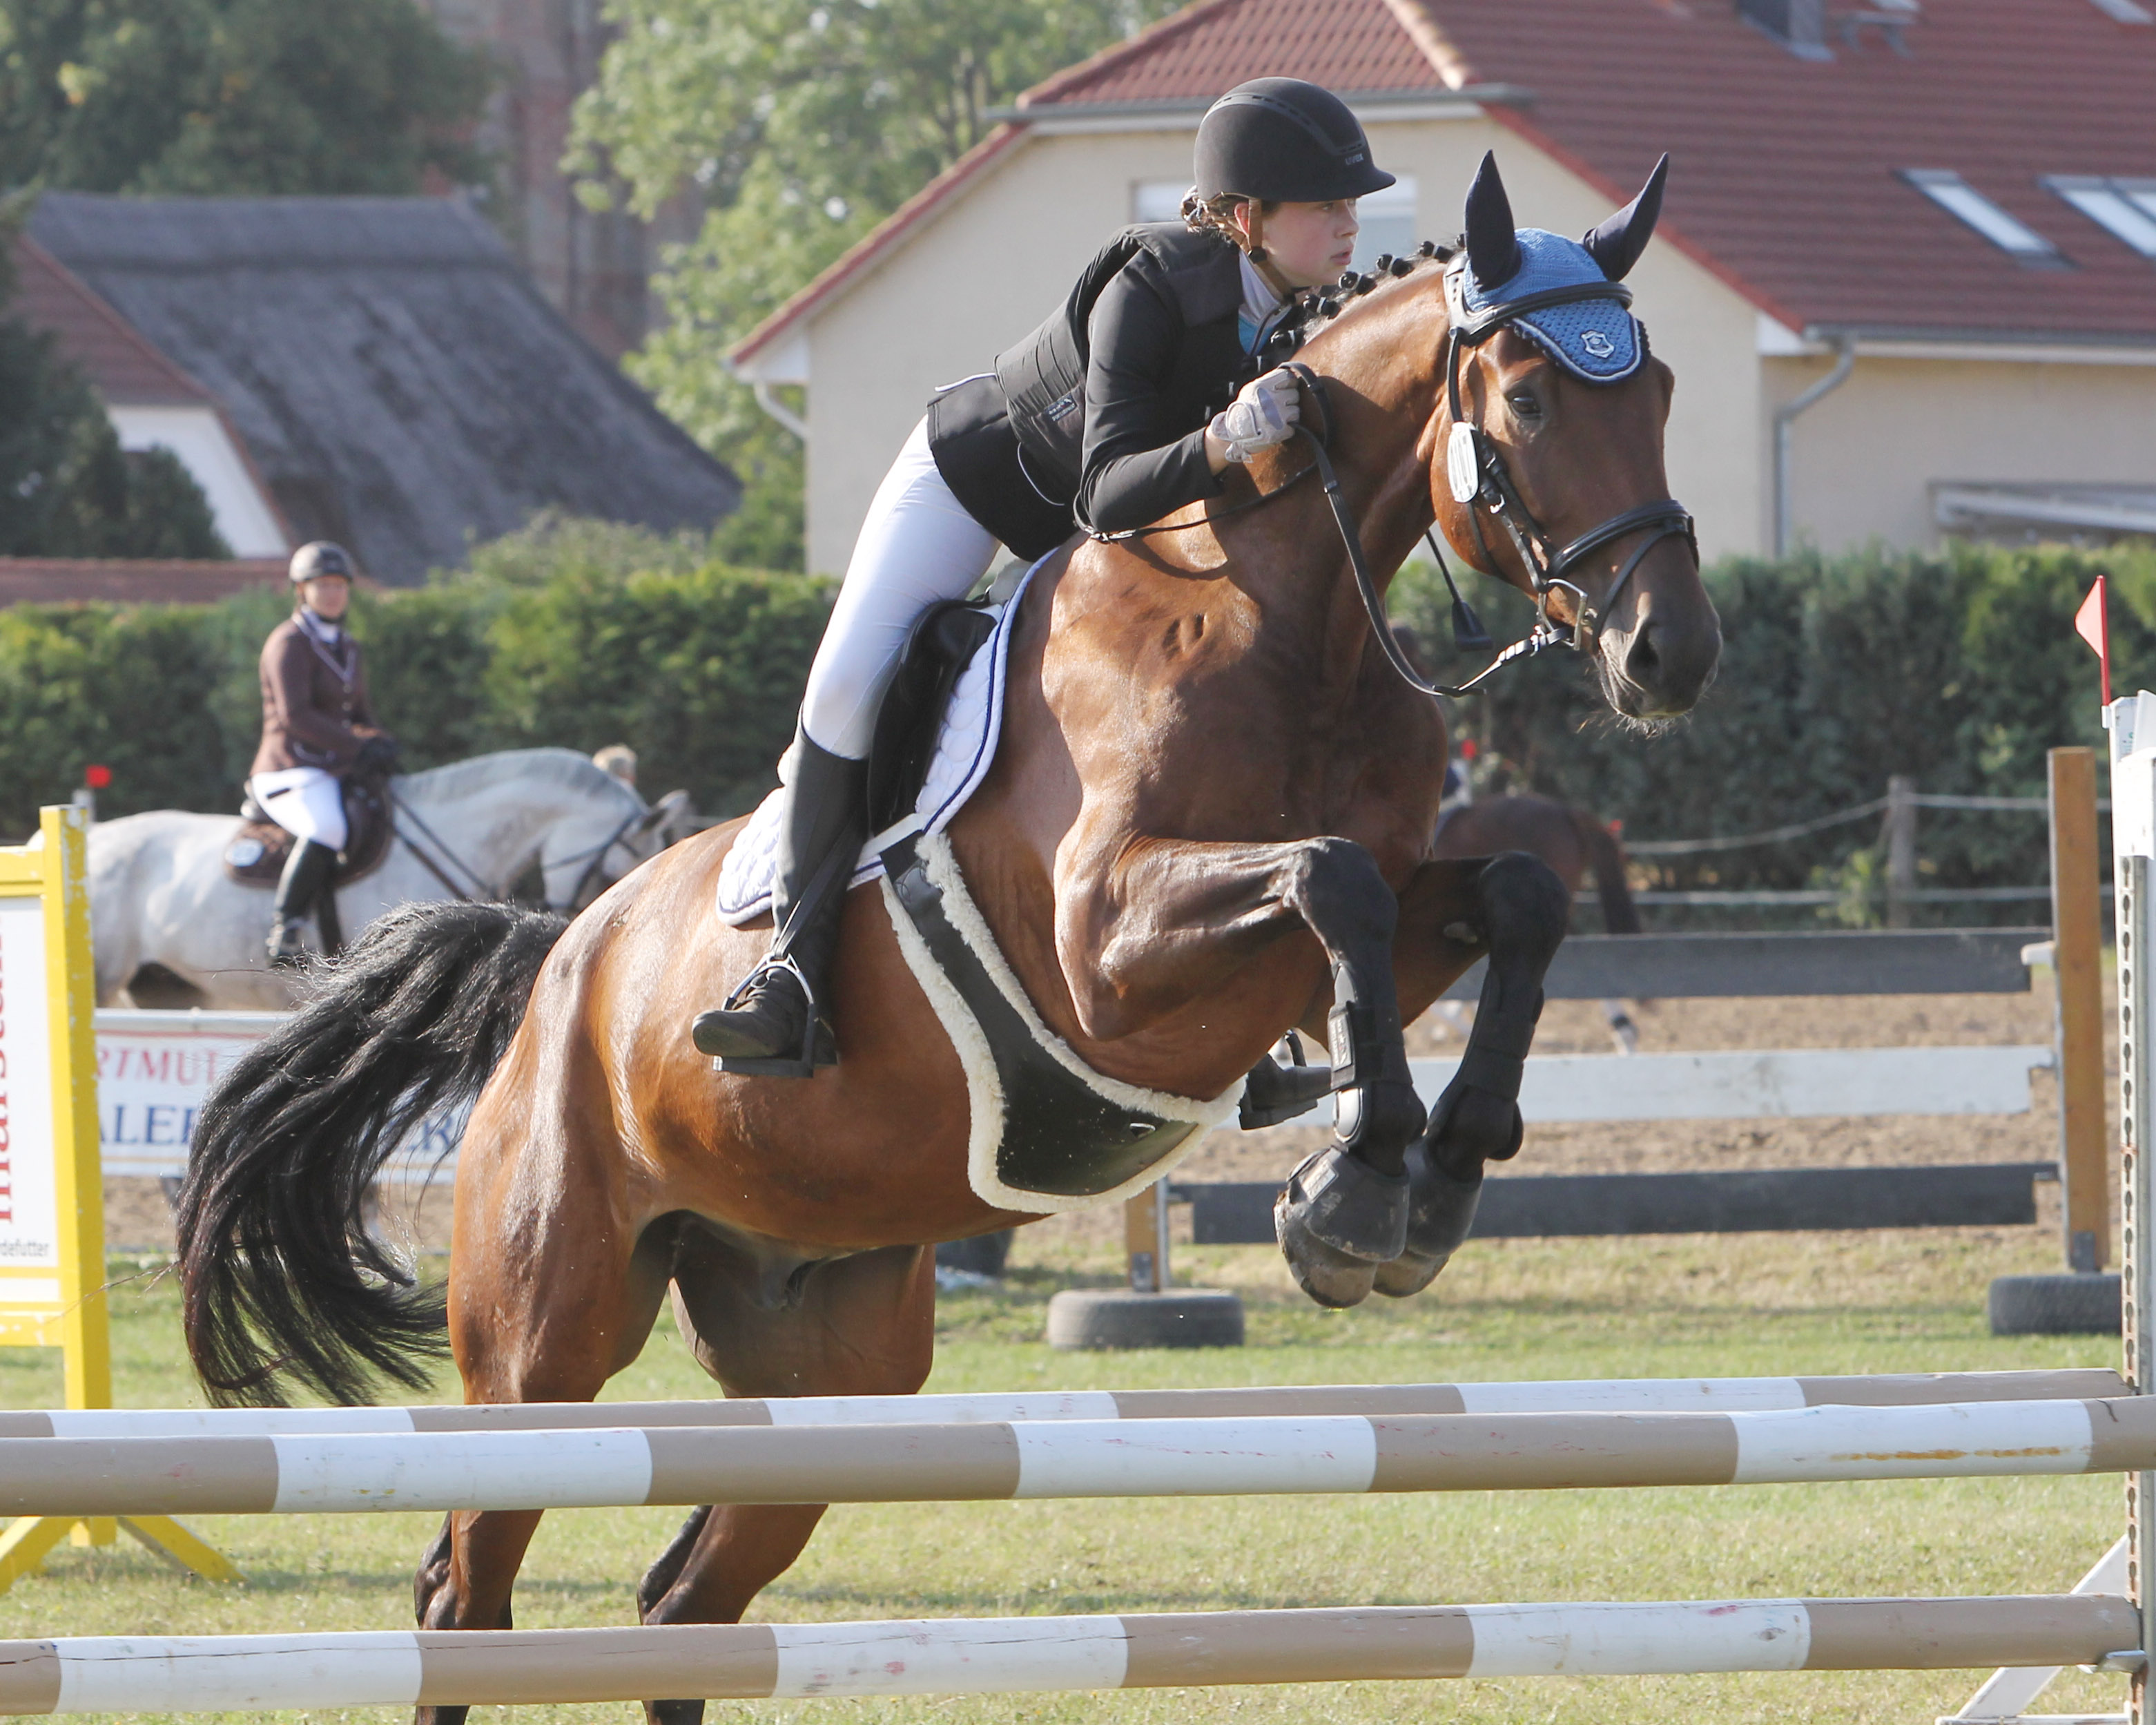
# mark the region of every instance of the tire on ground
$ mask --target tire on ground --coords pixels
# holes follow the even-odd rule
[[[1177,1289],[1158,1294],[1122,1290],[1065,1290],[1053,1296],[1049,1305],[1046,1338],[1051,1347],[1067,1351],[1241,1346],[1244,1341],[1244,1312],[1239,1296],[1224,1290]]]
[[[2121,1329],[2121,1277],[2116,1274],[2056,1274],[2008,1276],[1994,1279],[1989,1288],[1989,1329],[1994,1335],[2119,1335]]]

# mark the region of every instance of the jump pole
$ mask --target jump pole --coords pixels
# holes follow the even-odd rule
[[[0,1346],[58,1348],[62,1354],[64,1398],[69,1411],[110,1407],[110,1377],[93,1017],[95,995],[86,862],[87,811],[78,806],[41,809],[38,837],[26,847],[0,847]],[[120,1527],[178,1565],[214,1580],[240,1578],[229,1563],[179,1525],[153,1511],[115,1518],[64,1508],[16,1521],[0,1535],[0,1592],[35,1569],[63,1538],[79,1545],[111,1544]]]
[[[1775,1411],[1826,1405],[1886,1406],[2053,1399],[2100,1400],[2126,1393],[2124,1380],[2109,1367],[1834,1377],[1561,1380],[1488,1383],[1024,1392],[606,1403],[539,1403],[477,1405],[0,1411],[0,1438],[117,1438],[640,1428],[951,1424],[1358,1414],[1365,1416],[1550,1412]]]
[[[2028,1664],[2097,1663],[2134,1634],[2134,1611],[2117,1596],[2066,1596],[1521,1604],[519,1631],[413,1631],[216,1637],[99,1637],[0,1643],[0,1713],[28,1714],[619,1702],[685,1695],[714,1699],[1077,1692],[1172,1686],[1446,1678],[1964,1667],[2003,1656]]]
[[[2156,1397],[1705,1413],[1532,1413],[1505,1415],[1326,1416],[867,1426],[726,1427],[97,1439],[0,1439],[0,1513],[118,1516],[537,1509],[660,1505],[959,1501],[1023,1499],[1537,1490],[2092,1474],[2156,1470]]]

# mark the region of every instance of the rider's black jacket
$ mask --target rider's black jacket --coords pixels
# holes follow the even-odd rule
[[[1243,353],[1237,320],[1243,295],[1238,251],[1226,240],[1172,222],[1126,229],[1098,254],[1055,315],[998,359],[996,371],[942,392],[929,405],[931,448],[941,474],[968,511],[1019,557],[1035,559],[1064,542],[1078,520],[1105,533],[1142,526],[1223,489],[1204,459],[1204,429],[1248,380],[1291,355],[1296,335],[1284,329],[1255,357]]]

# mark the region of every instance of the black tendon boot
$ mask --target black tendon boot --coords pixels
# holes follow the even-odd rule
[[[719,1009],[699,1014],[691,1030],[695,1046],[732,1074],[809,1078],[816,1067],[836,1063],[838,1057],[830,1023],[830,981],[843,906],[856,858],[867,836],[866,762],[833,754],[797,729],[775,861],[773,940],[767,955]]]
[[[297,840],[280,878],[274,904],[273,920],[265,945],[272,967],[292,967],[305,961],[300,927],[320,896],[327,891],[328,878],[337,853],[329,847],[310,840]]]

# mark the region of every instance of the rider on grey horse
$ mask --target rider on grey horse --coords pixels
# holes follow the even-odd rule
[[[247,784],[252,801],[296,840],[277,886],[267,951],[272,965],[297,965],[303,957],[300,924],[315,910],[326,953],[340,945],[325,899],[331,872],[348,838],[341,780],[352,772],[386,771],[398,758],[398,744],[374,722],[358,645],[343,626],[355,565],[348,553],[332,542],[319,541],[300,547],[290,559],[287,576],[299,601],[292,615],[270,633],[260,655],[263,734]]]
[[[724,1004],[696,1019],[694,1043],[729,1072],[805,1077],[838,1058],[829,1019],[829,983],[842,904],[866,830],[865,770],[878,705],[916,620],[933,602],[965,597],[990,566],[998,543],[1027,561],[1045,556],[1081,528],[1101,535],[1139,528],[1221,491],[1225,468],[1295,435],[1297,386],[1279,364],[1295,352],[1302,296],[1348,267],[1357,233],[1356,199],[1394,183],[1373,163],[1361,126],[1338,97],[1302,80],[1261,78],[1229,90],[1203,117],[1183,221],[1127,228],[1095,258],[1062,307],[987,372],[937,394],[873,499],[808,682],[795,740],[781,767],[784,784],[769,953]]]

